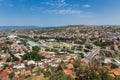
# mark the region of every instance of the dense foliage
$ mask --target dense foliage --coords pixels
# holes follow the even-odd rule
[[[66,75],[63,71],[58,71],[57,73],[53,74],[50,78],[50,80],[73,80],[70,76]]]
[[[22,59],[25,60],[32,60],[39,61],[40,59],[44,59],[45,57],[41,55],[34,51],[32,52],[28,52],[24,55],[23,55]]]
[[[111,43],[107,42],[95,42],[94,44],[97,46],[101,47],[103,49],[108,45]]]
[[[34,51],[39,52],[40,49],[42,49],[38,46],[33,46],[32,49]]]

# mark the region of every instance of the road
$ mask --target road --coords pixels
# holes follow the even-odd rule
[[[93,47],[95,48],[90,51],[92,52],[89,52],[87,56],[84,58],[89,62],[93,59],[96,54],[99,54],[100,48],[98,47]]]

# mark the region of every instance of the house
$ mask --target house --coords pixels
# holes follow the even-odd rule
[[[19,69],[25,69],[26,68],[24,64],[22,62],[21,64],[15,65],[14,64],[13,68],[18,70]]]
[[[55,56],[55,52],[50,52],[42,51],[38,54],[40,54],[44,56],[49,57],[49,58]]]
[[[0,62],[0,68],[3,67],[4,63],[3,65],[3,62]]]
[[[66,65],[67,69],[73,69],[74,67],[72,63],[68,63],[70,64]]]
[[[33,60],[31,60],[27,62],[27,65],[31,65],[32,64],[36,65],[37,63]]]
[[[11,70],[10,67],[6,67],[1,73],[0,71],[0,79],[4,80],[2,79],[8,77],[8,73],[9,74]]]
[[[68,69],[64,69],[63,71],[68,75],[72,75],[72,70]]]
[[[72,70],[68,69],[67,69],[62,70],[66,73],[65,74],[70,76],[74,79],[78,77],[74,75],[73,74]]]
[[[113,69],[111,69],[111,71],[109,73],[110,76],[113,77],[120,76],[120,66],[119,68]]]

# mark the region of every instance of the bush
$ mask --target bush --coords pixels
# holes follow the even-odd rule
[[[93,48],[92,45],[86,45],[84,46],[88,49],[92,49]]]
[[[51,74],[51,72],[47,70],[43,72],[45,78],[50,76]]]
[[[70,76],[66,75],[63,71],[58,71],[58,72],[54,74],[52,76],[51,75],[49,80],[73,80]]]
[[[78,46],[78,50],[82,50],[83,48],[83,46]]]
[[[96,39],[92,37],[91,36],[90,40],[93,41]]]
[[[13,59],[13,61],[19,61],[19,58],[14,56]]]
[[[33,51],[34,52],[27,53],[24,55],[23,55],[22,59],[25,60],[32,60],[39,61],[40,59],[44,59],[45,57],[46,56],[39,55],[37,52]]]
[[[4,69],[9,66],[8,64],[4,64]]]
[[[108,42],[95,42],[94,44],[97,46],[101,47],[103,49],[111,43]]]
[[[0,55],[0,57],[0,62],[2,59]]]
[[[31,77],[31,75],[27,75],[26,77],[25,75],[25,79]]]
[[[91,51],[87,49],[84,49],[84,50],[86,53]]]
[[[9,78],[12,79],[15,75],[14,71],[13,73],[12,71],[9,75]]]
[[[39,51],[41,48],[37,46],[33,46],[32,49],[34,51],[39,52]]]
[[[119,67],[115,64],[112,64],[111,67],[111,69],[114,69]]]
[[[6,61],[7,62],[11,62],[12,61],[11,57],[8,57]]]
[[[84,58],[84,53],[77,53],[82,57],[80,58]]]

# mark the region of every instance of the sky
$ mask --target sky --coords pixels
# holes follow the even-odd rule
[[[8,25],[13,26],[11,25],[23,26],[27,25],[44,26],[56,26],[73,25],[111,25],[120,25],[120,0],[0,0],[0,25]]]

